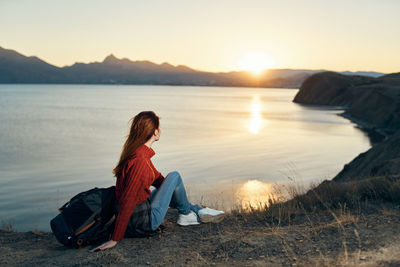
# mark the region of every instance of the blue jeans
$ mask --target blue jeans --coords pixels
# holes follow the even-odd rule
[[[157,229],[162,222],[166,214],[169,207],[177,209],[180,214],[187,214],[191,211],[195,211],[196,215],[201,208],[199,205],[194,205],[189,202],[186,193],[180,174],[176,171],[169,173],[159,188],[153,190],[150,197],[151,209],[151,224],[152,230]]]

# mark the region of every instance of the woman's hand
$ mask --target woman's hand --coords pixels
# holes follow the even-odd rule
[[[97,247],[89,251],[91,252],[95,252],[101,250],[101,251],[106,249],[114,247],[117,243],[117,242],[118,241],[110,240]]]

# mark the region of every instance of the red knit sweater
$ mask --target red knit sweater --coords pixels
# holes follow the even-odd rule
[[[157,171],[151,161],[151,157],[155,155],[154,150],[146,145],[142,145],[131,155],[124,167],[121,176],[117,178],[116,185],[116,198],[118,202],[118,213],[113,234],[111,239],[115,241],[119,241],[123,239],[128,223],[135,207],[137,205],[143,202],[151,195],[150,186],[152,185],[158,188],[164,180],[164,178],[161,173]]]

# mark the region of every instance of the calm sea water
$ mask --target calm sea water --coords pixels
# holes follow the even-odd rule
[[[265,193],[273,184],[293,183],[306,185],[331,178],[342,169],[343,165],[370,147],[368,138],[349,121],[337,115],[341,110],[305,107],[291,102],[297,90],[289,89],[265,89],[214,87],[164,86],[74,85],[0,85],[0,220],[6,224],[10,223],[18,230],[49,230],[49,220],[58,213],[57,208],[77,193],[95,187],[107,187],[116,183],[111,171],[117,161],[129,128],[128,120],[142,110],[153,110],[161,117],[162,137],[152,146],[156,153],[152,162],[164,175],[173,170],[180,171],[192,201],[227,209],[239,201],[246,201],[258,193]]]

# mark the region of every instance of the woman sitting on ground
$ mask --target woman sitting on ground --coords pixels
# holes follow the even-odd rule
[[[196,225],[202,222],[218,222],[223,219],[224,212],[202,207],[191,204],[188,200],[185,189],[180,174],[175,171],[170,173],[165,177],[159,172],[155,168],[150,159],[155,153],[151,147],[154,142],[160,139],[161,132],[159,118],[153,111],[144,111],[135,116],[133,119],[129,135],[123,147],[119,162],[113,170],[114,175],[117,177],[116,185],[117,213],[114,230],[110,240],[90,251],[104,250],[113,247],[126,236],[145,236],[155,232],[161,224],[166,214],[169,207],[177,209],[179,213],[177,224],[183,226]],[[150,192],[151,185],[157,188]]]

